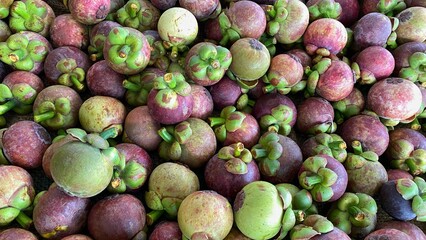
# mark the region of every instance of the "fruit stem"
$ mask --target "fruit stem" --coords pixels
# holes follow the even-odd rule
[[[140,90],[140,86],[139,85],[132,82],[128,80],[124,80],[122,84],[124,88],[131,91],[135,91],[136,92]]]
[[[172,134],[169,133],[166,128],[165,129],[164,127],[159,130],[158,131],[159,136],[165,141],[168,143],[172,143],[174,140],[175,142],[175,140]]]
[[[164,212],[163,210],[154,210],[152,211],[147,214],[146,213],[147,224],[150,226],[154,224],[161,216]]]
[[[38,123],[51,119],[56,115],[55,111],[50,111],[43,113],[39,114],[35,114],[34,117],[34,121]]]
[[[12,99],[10,100],[5,103],[1,105],[0,106],[0,115],[3,115],[4,114],[13,108],[17,105],[17,102],[14,100]]]
[[[252,156],[256,159],[266,157],[268,155],[268,151],[264,149],[260,148],[254,148],[251,150]]]
[[[71,74],[70,77],[70,79],[72,83],[76,89],[78,91],[82,91],[84,88],[84,84],[81,83],[77,78],[77,77]]]
[[[356,140],[352,142],[352,147],[354,151],[354,152],[356,155],[360,155],[363,152],[361,142],[357,140]]]
[[[209,118],[210,122],[210,126],[213,127],[219,125],[225,124],[226,120],[224,118],[218,117],[213,117]]]
[[[33,220],[24,213],[21,211],[18,215],[15,220],[25,229],[28,229],[31,225],[33,222]]]
[[[117,127],[111,127],[107,129],[100,133],[99,136],[106,140],[112,138],[114,138],[118,136],[118,131]]]
[[[320,175],[314,174],[316,175],[306,176],[303,180],[306,186],[312,186],[322,182],[323,180],[323,179]]]
[[[234,157],[240,157],[242,152],[244,149],[244,144],[241,142],[239,142],[235,144],[234,153]]]
[[[367,214],[359,208],[355,206],[350,206],[348,209],[349,214],[354,217],[355,220],[359,222],[362,222],[367,221]]]

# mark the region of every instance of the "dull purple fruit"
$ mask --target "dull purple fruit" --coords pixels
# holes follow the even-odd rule
[[[123,81],[125,80],[125,76],[117,72],[110,68],[106,60],[102,60],[93,64],[87,71],[86,81],[87,83],[87,87],[92,94],[93,95],[100,95],[113,97],[119,99],[123,98],[125,94],[125,89],[123,86]]]
[[[63,14],[56,17],[51,26],[50,31],[50,36],[52,44],[56,47],[67,46],[72,46],[80,49],[84,49],[88,46],[89,42],[89,31],[87,26],[79,22],[73,18],[71,14]]]
[[[86,25],[92,25],[100,22],[104,20],[107,16],[110,10],[111,0],[99,0],[95,1],[81,0],[67,0],[67,6],[73,18],[82,23]]]

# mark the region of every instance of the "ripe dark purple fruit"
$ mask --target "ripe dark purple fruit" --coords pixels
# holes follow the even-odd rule
[[[56,17],[51,26],[50,31],[50,36],[52,44],[55,47],[68,46],[72,46],[80,49],[84,49],[88,46],[89,42],[89,35],[88,26],[84,25],[85,24],[80,23],[73,18],[71,14],[63,14]]]

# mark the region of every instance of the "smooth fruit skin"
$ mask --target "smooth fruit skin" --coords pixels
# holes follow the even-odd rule
[[[3,240],[13,240],[17,239],[22,240],[36,240],[38,239],[34,234],[27,230],[20,228],[9,228],[0,232],[0,239]]]
[[[253,239],[269,239],[276,235],[280,230],[283,213],[283,204],[281,199],[275,186],[268,182],[262,181],[256,181],[247,185],[238,193],[234,202],[234,212],[235,222],[239,230],[245,235]]]
[[[62,145],[52,157],[50,165],[50,169],[52,177],[56,184],[69,194],[73,196],[83,197],[91,197],[96,195],[103,191],[109,184],[113,173],[113,163],[103,157],[99,149],[84,143],[75,141]]]
[[[228,200],[214,191],[206,190],[204,191],[197,191],[187,196],[182,202],[178,211],[178,223],[183,235],[188,238],[193,239],[212,239],[224,239],[231,230],[233,222],[233,218],[232,207]],[[202,237],[204,238],[197,238]]]

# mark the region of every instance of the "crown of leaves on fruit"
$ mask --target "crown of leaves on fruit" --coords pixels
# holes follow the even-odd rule
[[[225,166],[227,171],[233,174],[246,174],[248,171],[247,164],[252,161],[252,155],[250,151],[244,147],[244,144],[240,142],[226,146],[222,147],[217,153],[217,157],[222,160],[226,161]]]

